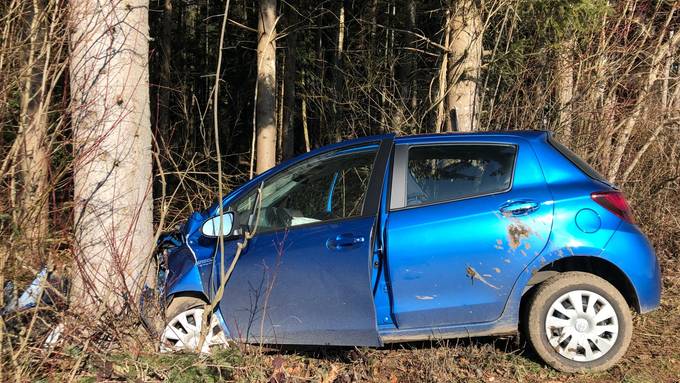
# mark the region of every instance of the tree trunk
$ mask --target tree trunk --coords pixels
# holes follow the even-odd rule
[[[473,131],[477,124],[478,106],[477,100],[478,96],[477,85],[480,75],[482,48],[482,23],[479,11],[473,0],[461,0],[452,5],[449,19],[451,38],[448,46],[450,55],[448,62],[447,84],[450,89],[447,96],[447,110],[446,123],[447,131]]]
[[[344,101],[343,86],[344,81],[343,70],[344,51],[345,31],[346,28],[345,19],[346,6],[344,0],[339,1],[338,18],[338,28],[336,44],[336,48],[334,53],[333,82],[333,93],[331,111],[331,125],[334,132],[334,141],[339,142],[343,139],[343,133],[339,119],[338,104]]]
[[[285,57],[286,58],[285,67],[283,111],[283,148],[282,159],[288,159],[293,158],[295,146],[294,140],[295,136],[294,125],[295,109],[295,85],[297,69],[296,57],[297,35],[296,29],[297,19],[297,15],[296,10],[291,10],[288,19],[289,27],[293,28],[286,37],[287,47]]]
[[[411,110],[409,114],[412,117],[417,107],[417,101],[416,92],[417,88],[415,70],[416,72],[416,58],[417,56],[415,52],[411,52],[408,54],[407,65],[407,72],[410,79],[408,86],[408,90],[404,95],[410,98],[410,106]],[[408,0],[407,6],[408,14],[408,30],[412,32],[416,32],[416,4],[415,0]],[[417,47],[417,39],[415,36],[411,36],[410,43],[411,48],[416,49]]]
[[[161,50],[160,77],[160,85],[158,89],[158,99],[159,97],[157,129],[168,130],[170,127],[170,90],[174,86],[171,78],[172,48],[172,43],[174,28],[174,21],[172,0],[164,0],[163,14],[161,30],[161,39],[160,46]]]
[[[654,84],[658,78],[661,63],[669,52],[673,52],[676,47],[680,45],[680,34],[672,35],[665,43],[659,45],[653,54],[650,61],[649,71],[643,83],[632,111],[628,115],[620,124],[622,131],[618,134],[607,176],[611,182],[615,182],[628,144],[634,128],[647,108],[648,98]],[[672,12],[669,16],[669,21],[673,14]]]
[[[574,67],[573,52],[574,44],[573,40],[568,40],[562,44],[557,53],[555,73],[555,89],[559,111],[558,130],[561,134],[562,140],[567,145],[571,142],[573,114],[572,100],[574,91]]]
[[[307,117],[307,105],[306,98],[304,92],[301,95],[301,117],[305,147],[306,152],[309,152],[311,149],[311,145],[309,135],[309,131]],[[305,74],[304,69],[301,74],[301,86],[303,90],[305,87]]]
[[[46,146],[47,130],[48,124],[45,113],[48,105],[48,100],[45,90],[44,75],[48,44],[53,43],[47,40],[44,31],[45,27],[43,21],[48,19],[42,6],[41,2],[34,1],[27,13],[29,19],[30,31],[28,50],[26,57],[25,77],[22,81],[23,85],[20,100],[19,139],[21,143],[19,151],[20,176],[22,185],[20,196],[20,218],[16,221],[19,225],[21,234],[26,241],[25,251],[34,256],[41,248],[40,244],[45,238],[48,232],[48,199],[47,190],[49,162],[49,155]]]
[[[256,133],[257,137],[256,158],[256,172],[260,174],[274,166],[276,161],[276,138],[277,134],[276,111],[276,33],[275,29],[276,17],[276,0],[260,0],[260,5],[258,27],[257,68]]]
[[[440,66],[438,73],[438,89],[435,101],[437,107],[437,111],[435,125],[435,133],[441,133],[446,120],[446,100],[447,92],[449,91],[447,81],[447,76],[449,52],[443,50]],[[451,25],[450,18],[451,10],[446,10],[445,16],[444,39],[443,43],[444,47],[448,47],[449,45],[451,35],[450,30]]]
[[[93,303],[101,302],[114,309],[123,309],[135,304],[146,277],[144,269],[149,259],[153,244],[152,201],[151,189],[152,163],[148,71],[148,0],[127,0],[112,2],[101,2],[93,0],[72,0],[70,4],[71,50],[70,72],[72,99],[72,122],[74,138],[74,216],[76,271],[73,292],[81,310]]]

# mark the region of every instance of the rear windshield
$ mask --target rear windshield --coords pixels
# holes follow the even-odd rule
[[[575,165],[582,171],[591,178],[609,184],[609,181],[601,174],[594,169],[586,162],[568,148],[562,144],[557,141],[551,136],[548,140],[550,144],[571,162]]]

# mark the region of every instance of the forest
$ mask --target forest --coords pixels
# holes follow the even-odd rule
[[[667,0],[1,0],[0,5],[0,283],[5,289],[0,298],[0,381],[238,381],[401,382],[478,381],[493,382],[584,381],[671,382],[680,377],[680,267],[677,262],[680,247],[680,1]],[[139,301],[143,286],[154,281],[154,248],[159,236],[183,223],[195,211],[202,211],[246,181],[284,161],[323,146],[348,139],[390,133],[400,136],[430,133],[545,129],[624,191],[636,220],[655,248],[664,277],[661,309],[643,317],[635,316],[635,337],[622,363],[608,372],[582,375],[563,374],[542,365],[518,336],[400,344],[379,349],[339,348],[266,349],[242,344],[208,356],[158,353],[157,336],[141,322]],[[43,268],[50,274],[34,308],[9,312],[6,305],[24,290]],[[59,341],[46,342],[58,326]]]

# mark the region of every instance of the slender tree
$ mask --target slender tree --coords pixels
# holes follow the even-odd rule
[[[478,116],[478,85],[480,75],[482,48],[482,22],[479,10],[473,0],[461,0],[452,4],[448,20],[451,35],[448,46],[449,54],[447,73],[447,85],[451,89],[447,89],[447,108],[446,125],[447,131],[471,131],[476,128]]]
[[[276,161],[277,116],[276,109],[276,23],[277,19],[276,12],[276,0],[260,0],[258,28],[257,61],[256,117],[256,138],[257,142],[256,153],[257,163],[256,170],[258,174],[262,173],[275,165]]]
[[[451,35],[451,24],[449,21],[451,11],[447,9],[445,12],[445,21],[443,43],[446,50],[442,51],[441,56],[439,69],[437,73],[438,77],[438,82],[437,93],[435,101],[437,107],[437,111],[435,125],[435,132],[438,133],[442,132],[446,119],[446,101],[448,92],[450,92],[450,87],[447,80],[449,53],[448,49]]]
[[[159,129],[168,129],[170,124],[170,97],[173,84],[171,77],[172,59],[173,55],[172,46],[174,27],[174,10],[172,0],[164,0],[163,5],[163,14],[160,37],[161,58],[160,63],[160,82],[158,90],[158,116],[157,121]]]
[[[296,89],[295,84],[297,76],[297,58],[296,60],[297,36],[296,26],[297,20],[297,10],[291,9],[288,15],[288,24],[291,29],[288,33],[286,40],[287,45],[285,55],[284,93],[283,108],[283,141],[282,146],[283,150],[282,159],[290,159],[294,154],[295,140],[294,122],[296,107],[295,101],[296,97],[295,93]]]
[[[49,155],[46,146],[48,123],[45,111],[49,108],[49,98],[46,93],[47,79],[42,73],[50,70],[46,68],[50,61],[50,46],[54,42],[46,40],[50,34],[45,31],[48,19],[47,10],[39,0],[29,3],[26,12],[27,23],[29,27],[28,48],[25,52],[25,65],[20,101],[19,136],[20,147],[19,152],[20,173],[22,182],[18,222],[21,229],[21,233],[27,241],[26,251],[31,255],[40,250],[40,243],[48,233],[48,207],[47,202]]]
[[[567,39],[558,49],[556,62],[555,75],[555,90],[559,111],[559,127],[562,139],[565,144],[571,142],[573,113],[572,100],[574,92],[574,70],[573,49],[574,43],[572,39]]]

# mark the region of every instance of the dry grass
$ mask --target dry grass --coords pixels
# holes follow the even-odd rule
[[[635,316],[635,331],[630,350],[619,364],[605,373],[589,374],[563,374],[543,365],[536,355],[522,345],[516,337],[495,337],[395,344],[381,349],[365,349],[322,347],[303,347],[268,350],[244,346],[219,351],[209,357],[192,354],[159,354],[153,350],[153,343],[145,334],[135,330],[124,332],[121,328],[136,328],[132,317],[125,325],[90,330],[88,337],[81,330],[69,332],[63,343],[51,351],[39,346],[39,341],[47,332],[41,319],[27,350],[15,361],[7,360],[7,353],[2,356],[5,367],[16,367],[11,375],[4,375],[3,381],[87,382],[114,381],[149,382],[169,381],[176,382],[212,382],[223,381],[248,382],[537,382],[677,382],[680,376],[680,267],[662,251],[664,275],[664,293],[661,309],[643,316]],[[34,313],[12,318],[16,335],[25,334],[25,326]],[[50,320],[50,315],[43,309],[40,318]]]

